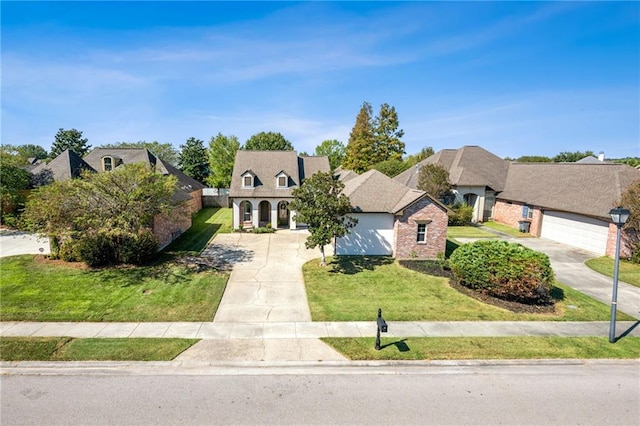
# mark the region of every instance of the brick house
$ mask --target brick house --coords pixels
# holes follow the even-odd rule
[[[335,253],[339,255],[390,255],[400,258],[435,258],[438,253],[444,253],[446,246],[447,208],[424,192],[411,189],[379,172],[372,170],[361,175],[343,169],[336,177],[346,184],[343,193],[349,197],[354,209],[353,215],[359,222],[348,235],[335,241]],[[274,228],[295,229],[303,225],[295,222],[295,211],[289,211],[288,204],[293,198],[292,191],[301,185],[306,177],[320,171],[329,172],[330,168],[327,157],[300,157],[293,151],[253,151],[239,150],[236,155],[229,194],[233,207],[233,229],[270,225]]]
[[[155,216],[153,226],[153,233],[158,239],[160,248],[163,248],[192,226],[191,216],[202,209],[202,190],[206,186],[198,182],[167,162],[157,157],[146,149],[136,148],[95,148],[83,158],[71,150],[66,150],[48,163],[41,163],[30,171],[35,175],[39,175],[55,181],[62,181],[79,177],[82,171],[87,171],[100,173],[110,171],[124,164],[143,163],[162,175],[172,175],[177,178],[178,183],[172,198],[177,205],[170,214]]]

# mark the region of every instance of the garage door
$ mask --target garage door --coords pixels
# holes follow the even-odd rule
[[[543,217],[541,233],[541,237],[586,250],[599,254],[604,255],[606,251],[608,231],[608,223],[604,221],[570,213],[551,211],[545,211]]]
[[[347,236],[336,239],[335,253],[338,255],[393,255],[393,215],[389,214],[363,213],[349,215],[358,219],[358,223],[356,227],[352,228]]]

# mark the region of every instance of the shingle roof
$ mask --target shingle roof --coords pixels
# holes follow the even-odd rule
[[[623,192],[633,183],[640,181],[640,170],[621,164],[601,163],[597,164],[563,163],[514,163],[510,165],[505,190],[496,197],[500,199],[521,202],[546,208],[602,218],[609,218],[609,210],[614,207]]]
[[[178,180],[178,184],[180,188],[190,193],[195,190],[205,188],[206,186],[192,178],[171,164],[154,156],[150,151],[144,148],[96,148],[84,157],[84,160],[96,170],[102,170],[102,159],[105,157],[111,157],[117,160],[116,166],[124,164],[139,163],[143,163],[148,165],[158,173],[165,175],[174,175]]]
[[[70,150],[65,150],[55,158],[48,163],[40,163],[30,171],[34,175],[49,169],[52,172],[54,181],[63,181],[78,177],[83,170],[96,171],[76,153]]]
[[[292,197],[293,190],[299,187],[304,179],[319,171],[330,172],[328,157],[299,157],[295,151],[267,151],[237,150],[229,193],[230,197],[265,197],[269,198],[280,197]],[[288,188],[277,188],[275,175],[283,171],[290,177]],[[254,188],[243,188],[241,177],[249,169],[254,175]]]
[[[393,179],[412,188],[417,188],[419,168],[426,164],[439,164],[448,171],[451,184],[455,186],[486,186],[498,192],[503,190],[509,166],[508,162],[478,146],[465,146],[457,150],[451,149],[441,150],[409,169],[398,175]]]
[[[403,209],[424,197],[429,196],[426,192],[408,188],[404,185],[375,170],[369,170],[369,171],[345,182],[343,193],[348,196],[354,209],[359,212],[376,213],[374,212],[387,213],[395,213]]]

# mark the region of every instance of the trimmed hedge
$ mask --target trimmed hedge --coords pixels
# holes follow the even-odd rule
[[[485,240],[462,245],[455,250],[450,257],[449,262],[454,277],[460,284],[478,291],[482,291],[494,297],[527,304],[542,305],[548,305],[552,303],[550,294],[554,279],[553,271],[548,256],[530,249],[519,244],[498,240]]]
[[[463,203],[457,203],[449,207],[452,212],[448,217],[448,226],[465,226],[472,221],[473,215],[473,207]]]
[[[100,232],[96,234],[67,239],[61,246],[59,252],[59,257],[63,260],[71,262],[81,261],[92,267],[104,266],[114,264],[131,264],[140,265],[154,258],[158,249],[158,241],[150,230],[141,230],[135,233],[116,230],[107,232]]]

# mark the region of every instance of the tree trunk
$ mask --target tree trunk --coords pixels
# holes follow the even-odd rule
[[[324,249],[324,245],[322,245],[320,246],[321,256],[321,266],[326,266],[326,258]]]

